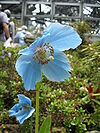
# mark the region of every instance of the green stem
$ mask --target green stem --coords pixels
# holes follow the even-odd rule
[[[92,96],[100,96],[100,93],[95,93],[97,94],[92,94]]]
[[[32,133],[33,125],[32,127],[33,122],[32,124],[32,118],[31,116],[30,128],[30,133]]]
[[[35,125],[35,133],[38,133],[38,129],[39,125],[38,122],[39,124],[39,87],[37,85],[36,96],[36,112]]]
[[[93,101],[99,105],[100,105],[100,102],[94,99],[91,100]]]

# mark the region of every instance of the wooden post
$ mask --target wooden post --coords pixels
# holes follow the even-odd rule
[[[84,18],[83,9],[83,4],[84,4],[83,0],[81,0],[80,5],[80,19],[82,22]]]
[[[24,20],[25,10],[26,6],[25,5],[25,0],[22,0],[22,7],[21,20],[21,24],[24,24]]]
[[[51,0],[51,20],[53,20],[55,12],[55,4],[53,0]]]

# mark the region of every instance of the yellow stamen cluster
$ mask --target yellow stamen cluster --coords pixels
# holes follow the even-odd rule
[[[48,62],[52,59],[53,59],[54,50],[53,49],[50,45],[45,43],[42,47],[36,49],[35,55],[32,57],[36,60],[38,60],[38,64],[42,63],[40,64],[44,65],[42,64],[48,64]],[[49,54],[48,55],[48,53],[49,53]],[[52,58],[51,59],[51,57],[52,57]]]

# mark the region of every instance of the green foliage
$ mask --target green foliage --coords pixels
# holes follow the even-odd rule
[[[93,29],[91,29],[91,24],[89,22],[85,21],[81,21],[80,23],[78,22],[72,23],[73,27],[75,27],[77,30],[80,36],[81,36],[86,33],[91,33],[89,32]]]
[[[51,116],[48,116],[44,121],[40,128],[40,129],[39,133],[49,133],[50,132],[51,122]]]
[[[87,66],[88,75],[90,75],[88,81],[90,78],[90,81],[96,85],[96,84],[99,85],[100,85],[100,80],[99,82],[100,76],[100,42],[96,42],[96,43],[89,44],[88,46],[84,46],[84,49],[83,49],[79,52],[80,54],[83,58],[82,57],[82,61],[85,65],[85,69]],[[100,87],[100,86],[96,86],[99,87]]]

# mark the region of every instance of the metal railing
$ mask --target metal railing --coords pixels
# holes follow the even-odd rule
[[[95,20],[100,21],[100,18],[99,17],[95,17],[85,16],[84,15],[83,11],[85,7],[100,8],[100,4],[89,4],[82,2],[76,3],[60,2],[55,2],[51,0],[50,2],[34,1],[23,0],[15,1],[17,0],[11,1],[3,1],[1,0],[0,3],[1,4],[6,5],[4,4],[8,5],[6,4],[10,5],[9,4],[13,6],[13,4],[14,4],[18,5],[16,6],[21,5],[21,14],[14,14],[12,15],[21,19],[21,21],[22,25],[27,17],[27,21],[30,17],[42,18],[50,18],[51,20],[54,19],[60,19],[64,20],[77,19],[82,20],[86,19],[91,20]],[[49,5],[50,9],[51,7],[50,12],[50,14],[38,14],[40,15],[34,14],[36,15],[32,14],[28,14],[27,12],[29,9],[28,10],[28,5],[37,5],[35,4],[40,4],[40,5],[42,4]],[[79,11],[78,15],[74,16],[62,15],[56,14],[56,10],[57,6],[61,6],[64,7],[62,6],[66,7],[64,6],[69,7],[77,7]]]

